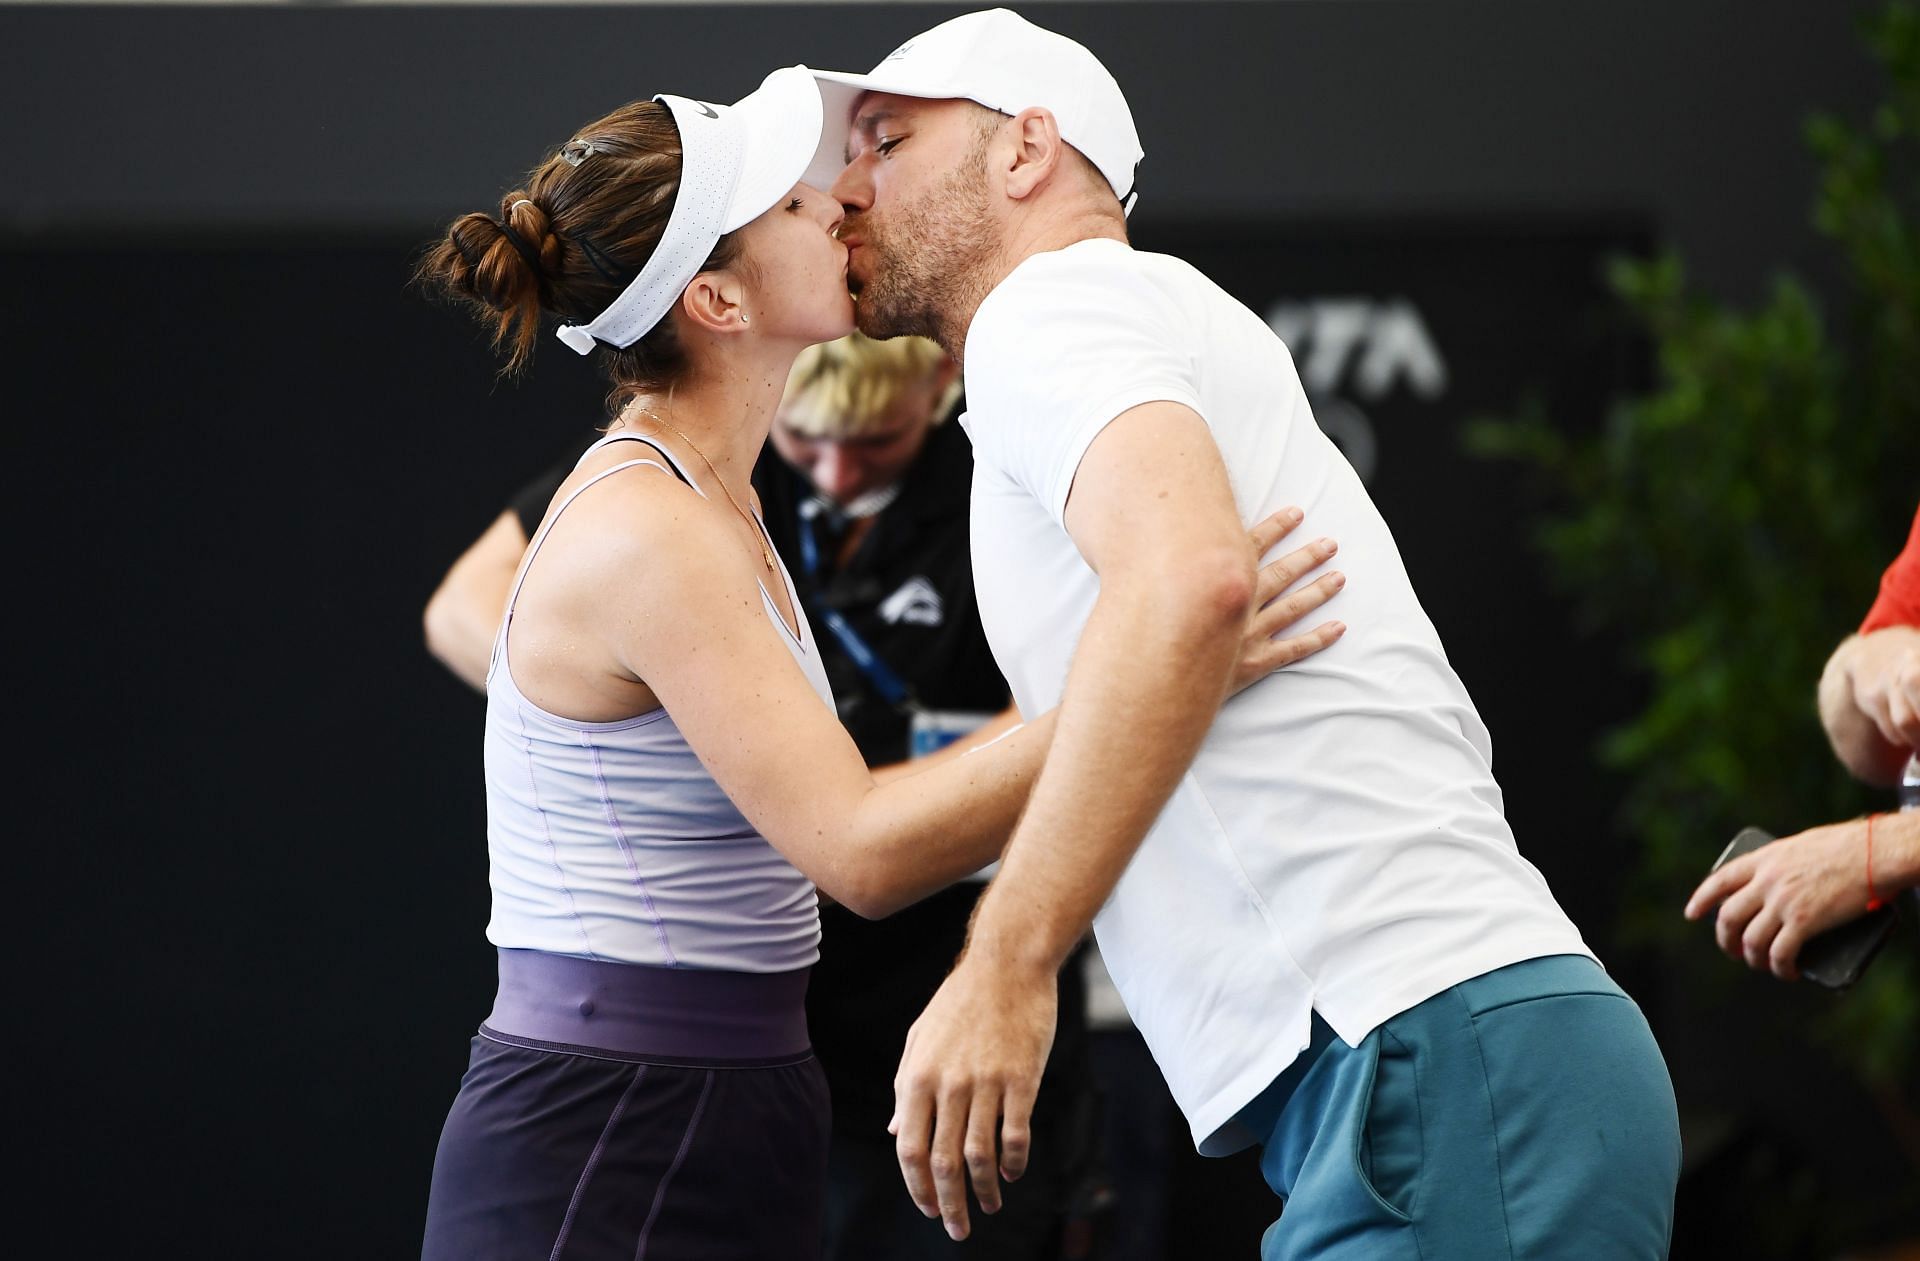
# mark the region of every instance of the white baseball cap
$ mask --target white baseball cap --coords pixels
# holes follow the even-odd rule
[[[1144,155],[1128,104],[1116,80],[1089,50],[1072,39],[1038,27],[1010,10],[999,8],[960,15],[904,42],[867,75],[813,70],[824,104],[824,122],[818,150],[804,181],[825,190],[844,168],[854,106],[861,92],[873,91],[931,99],[964,98],[1010,116],[1030,107],[1046,107],[1054,116],[1062,137],[1098,168],[1129,212],[1135,199],[1135,168]]]
[[[682,146],[682,170],[673,208],[661,239],[638,274],[602,313],[585,325],[561,325],[558,337],[583,356],[599,342],[628,347],[664,319],[721,239],[772,208],[798,183],[817,149],[822,123],[821,95],[807,71],[792,67],[770,73],[757,90],[728,107],[670,95],[655,96],[671,111]],[[591,138],[584,140],[584,155],[575,162],[593,160]]]

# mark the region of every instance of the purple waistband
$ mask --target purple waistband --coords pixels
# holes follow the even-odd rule
[[[810,1047],[804,1001],[810,970],[763,974],[634,965],[551,954],[534,949],[499,949],[499,988],[485,1029],[510,1039],[600,1049],[627,1056],[711,1060],[760,1060],[804,1054]]]

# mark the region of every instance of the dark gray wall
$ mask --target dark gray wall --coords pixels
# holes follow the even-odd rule
[[[1146,145],[1141,214],[1172,219],[1598,210],[1648,213],[1716,289],[1749,293],[1775,262],[1808,256],[1809,168],[1794,137],[1809,107],[1856,105],[1872,90],[1848,19],[1854,0],[1295,0],[1285,3],[1032,4],[1022,11],[1092,46],[1129,91]],[[670,89],[732,100],[776,64],[866,68],[907,35],[970,5],[788,5],[783,6],[0,8],[0,231],[65,233],[109,227],[412,229],[492,201],[514,174],[588,118],[634,96]]]
[[[489,988],[476,759],[478,703],[420,652],[417,612],[437,577],[515,485],[591,423],[600,391],[587,365],[549,347],[526,387],[497,387],[473,329],[406,292],[407,256],[444,218],[494,201],[515,172],[604,108],[660,88],[730,99],[776,63],[866,66],[950,7],[852,6],[505,8],[0,7],[0,332],[8,362],[7,464],[25,490],[13,577],[17,726],[32,743],[8,821],[15,966],[42,1021],[17,1040],[34,1219],[57,1228],[60,1255],[114,1255],[176,1241],[198,1256],[403,1256],[415,1243],[436,1128]],[[1130,89],[1149,153],[1136,225],[1143,243],[1215,257],[1230,287],[1250,277],[1221,251],[1234,240],[1314,252],[1271,255],[1274,294],[1394,296],[1402,272],[1354,288],[1355,262],[1400,257],[1448,220],[1507,243],[1621,222],[1677,243],[1712,288],[1750,295],[1774,265],[1821,258],[1805,222],[1813,175],[1796,135],[1811,105],[1857,110],[1873,89],[1848,18],[1862,6],[1821,0],[1294,2],[1026,6],[1027,13],[1095,47]],[[1521,833],[1587,927],[1605,932],[1608,790],[1584,766],[1590,731],[1634,699],[1522,560],[1512,480],[1452,455],[1437,411],[1378,416],[1391,447],[1380,495],[1441,624],[1481,586],[1510,585],[1531,616],[1484,629],[1456,653],[1494,728]],[[1900,1175],[1889,1141],[1830,1065],[1776,1062],[1738,1027],[1675,1002],[1661,1031],[1707,1028],[1711,1040],[1667,1038],[1685,1101],[1828,1140],[1835,1185],[1869,1187]],[[1544,356],[1472,299],[1506,287],[1453,277],[1429,315],[1451,363],[1533,373]],[[1696,1257],[1723,1257],[1756,1196],[1729,1174],[1722,1218],[1695,1209]],[[1527,693],[1578,715],[1562,730],[1526,720]],[[1597,388],[1554,414],[1592,424],[1607,400]],[[1461,373],[1460,406],[1501,406]],[[1747,978],[1754,1006],[1782,1001],[1770,980]],[[1463,491],[1491,524],[1446,509]],[[1431,475],[1394,481],[1424,452]],[[1592,301],[1574,272],[1568,310]],[[1534,653],[1499,673],[1510,644]],[[1638,358],[1606,379],[1638,382]]]

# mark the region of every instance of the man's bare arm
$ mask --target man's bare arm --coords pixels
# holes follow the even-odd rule
[[[1156,402],[1134,409],[1114,421],[1086,453],[1066,512],[1069,532],[1101,580],[1100,594],[1079,643],[1064,691],[1055,743],[1003,863],[1004,877],[982,903],[968,948],[992,955],[998,965],[1041,968],[1051,977],[1085,932],[1188,767],[1224,697],[1257,560],[1239,523],[1227,476],[1205,421],[1182,405]]]
[[[1076,651],[1058,716],[1054,744],[993,885],[982,899],[964,957],[910,1033],[896,1084],[895,1145],[911,1196],[930,1217],[937,1210],[956,1239],[968,1233],[966,1189],[969,1180],[985,1212],[999,1208],[998,1174],[1016,1179],[1027,1165],[1030,1111],[1053,1033],[1056,970],[1108,895],[1187,768],[1226,693],[1258,561],[1240,525],[1223,464],[1206,423],[1187,407],[1153,402],[1126,412],[1105,428],[1080,465],[1066,513],[1069,532],[1102,581],[1099,596]]]

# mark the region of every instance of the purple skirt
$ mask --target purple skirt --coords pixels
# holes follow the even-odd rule
[[[552,1261],[810,1258],[818,1256],[830,1115],[827,1085],[807,1040],[803,1005],[807,972],[765,975],[645,967],[502,949],[499,997],[473,1044],[468,1069],[442,1132],[434,1166],[423,1251],[424,1261],[548,1258]]]

